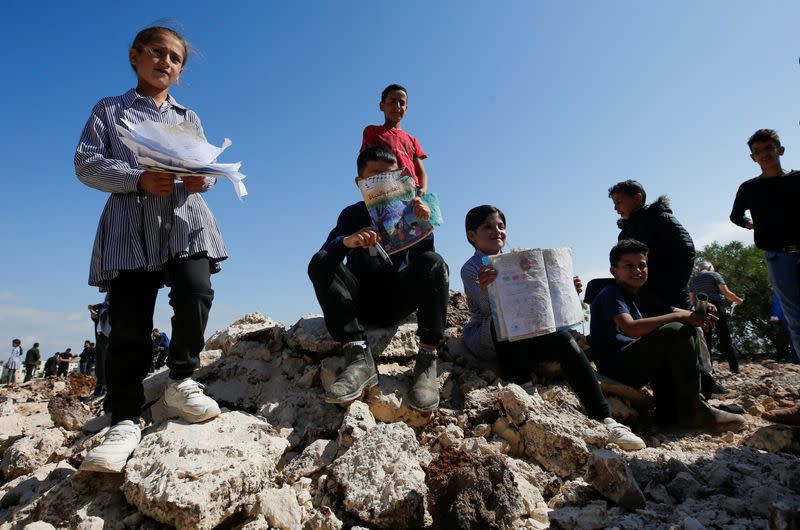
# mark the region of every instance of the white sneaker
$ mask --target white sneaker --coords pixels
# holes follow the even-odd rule
[[[220,411],[218,404],[211,398],[203,393],[204,386],[190,378],[179,381],[170,379],[163,396],[164,405],[169,408],[171,412],[179,416],[187,422],[196,423],[210,419],[219,415]]]
[[[609,435],[608,442],[613,443],[625,450],[638,450],[646,447],[644,441],[633,433],[630,428],[616,421],[610,417],[606,417],[602,422],[609,430]]]
[[[128,459],[141,440],[141,432],[139,426],[134,424],[131,420],[123,420],[110,428],[101,444],[90,451],[86,456],[80,468],[81,471],[92,471],[112,473],[119,473],[124,467]]]

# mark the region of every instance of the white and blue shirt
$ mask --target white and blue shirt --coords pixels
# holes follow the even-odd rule
[[[170,95],[159,109],[152,98],[139,95],[134,88],[120,96],[101,99],[94,107],[80,137],[74,160],[77,177],[86,185],[111,194],[102,213],[93,248],[90,266],[89,284],[105,290],[119,271],[141,269],[157,272],[170,259],[205,253],[212,263],[212,272],[219,272],[218,262],[227,258],[225,246],[213,215],[202,196],[197,193],[187,193],[182,183],[176,182],[171,196],[156,196],[137,188],[139,177],[146,170],[138,168],[134,154],[121,142],[115,126],[124,118],[134,123],[148,121],[175,124],[188,120],[202,129],[198,116],[191,110],[177,103]],[[207,179],[205,191],[213,186],[215,179]]]

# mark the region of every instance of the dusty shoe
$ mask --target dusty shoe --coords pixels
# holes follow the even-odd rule
[[[413,378],[412,387],[409,393],[409,406],[414,409],[425,412],[430,412],[436,410],[439,405],[439,388],[437,376],[437,357],[421,351],[417,354],[413,372]]]
[[[101,444],[90,451],[86,456],[79,471],[91,471],[113,473],[118,473],[123,469],[128,459],[142,438],[139,426],[134,424],[132,420],[123,420],[110,428]]]
[[[616,421],[612,417],[604,418],[602,422],[608,429],[609,433],[608,443],[613,443],[625,450],[635,450],[644,449],[646,445],[643,440],[632,432],[630,428]]]
[[[174,414],[191,423],[198,423],[220,415],[219,405],[211,398],[203,393],[204,386],[190,378],[179,381],[170,379],[162,399],[165,406]]]
[[[325,401],[329,403],[348,403],[360,397],[366,388],[378,385],[378,376],[372,356],[368,345],[347,344],[343,350],[346,366],[326,394]]]
[[[699,427],[706,430],[716,431],[720,432],[727,431],[737,431],[743,428],[746,422],[742,416],[723,411],[712,407],[699,396],[694,403],[691,413],[681,420],[681,425],[689,427]]]
[[[800,425],[800,404],[790,407],[775,409],[762,414],[763,418],[773,422],[790,425]]]

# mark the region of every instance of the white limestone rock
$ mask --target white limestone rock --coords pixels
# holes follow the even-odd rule
[[[283,470],[284,476],[292,483],[296,482],[302,477],[310,476],[330,464],[337,455],[337,443],[331,440],[317,439],[305,448],[299,456],[291,461]]]
[[[340,454],[353,445],[353,443],[362,437],[372,428],[377,424],[367,404],[361,401],[354,401],[348,407],[339,429],[336,443],[338,447]]]
[[[31,473],[44,464],[52,457],[65,441],[63,433],[57,428],[41,430],[33,435],[16,440],[4,453],[0,468],[7,479],[14,478]]]
[[[26,523],[31,523],[39,520],[38,514],[42,500],[47,492],[62,484],[75,474],[75,469],[65,462],[45,464],[30,474],[20,476],[5,483],[0,486],[0,521],[12,523],[19,527]],[[6,528],[13,528],[10,524]],[[4,527],[0,523],[0,528]]]
[[[646,504],[644,495],[625,461],[618,455],[612,451],[604,449],[595,449],[591,454],[589,460],[586,481],[605,497],[630,510],[644,508]]]
[[[270,318],[258,312],[245,314],[246,315],[233,323],[224,330],[216,332],[206,343],[204,349],[209,350],[220,349],[227,355],[232,354],[231,349],[238,341],[255,341],[265,345],[268,351],[277,352],[282,348],[284,341],[284,326]]]
[[[1,402],[0,409],[0,455],[13,443],[24,435],[24,423],[21,417],[16,412],[13,399],[8,398]]]
[[[430,462],[430,455],[418,445],[414,431],[404,423],[378,424],[371,429],[330,466],[332,480],[342,496],[344,508],[365,522],[380,528],[416,528],[422,526],[425,518],[425,499],[427,492],[424,472],[420,464]]]
[[[563,507],[550,512],[549,516],[552,528],[575,530],[594,530],[608,527],[608,513],[606,501],[595,501],[583,507]]]
[[[536,399],[516,384],[512,384],[499,390],[501,401],[510,422],[517,427],[525,442],[526,454],[534,459],[547,469],[556,473],[563,477],[572,477],[583,474],[590,452],[590,446],[603,447],[608,436],[605,427],[568,407],[556,407],[540,399]]]
[[[262,420],[241,412],[224,412],[219,417],[202,424],[188,424],[182,421],[169,422],[159,426],[152,432],[145,435],[127,465],[123,490],[128,501],[138,507],[141,512],[163,523],[170,524],[180,529],[211,529],[248,503],[252,503],[255,495],[268,486],[276,473],[275,466],[289,444],[286,440],[277,436],[273,428]]]
[[[304,523],[303,530],[342,530],[343,526],[343,522],[339,520],[330,508],[326,506],[322,506],[319,510],[312,509],[310,514]]]
[[[417,326],[415,317],[413,315],[396,326],[384,327],[365,326],[365,332],[373,357],[378,358],[402,358],[413,357],[419,351],[419,339],[416,334]],[[292,349],[315,352],[322,354],[334,354],[341,351],[341,344],[334,340],[328,332],[322,315],[305,315],[286,332],[286,342]]]
[[[298,504],[295,492],[290,486],[286,485],[280,488],[269,488],[258,494],[258,512],[264,517],[270,528],[274,528],[280,530],[295,530],[300,528],[302,515],[302,510]]]
[[[325,354],[335,353],[341,351],[341,345],[331,337],[326,328],[323,316],[318,314],[308,314],[303,316],[292,326],[286,332],[285,338],[288,346],[295,350],[302,350]]]

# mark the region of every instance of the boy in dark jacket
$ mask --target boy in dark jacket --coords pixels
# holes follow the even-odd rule
[[[688,233],[672,213],[669,199],[663,195],[651,204],[646,204],[646,193],[642,185],[634,180],[627,180],[616,184],[609,189],[609,195],[620,218],[617,223],[620,230],[618,240],[633,239],[643,242],[650,250],[648,264],[650,272],[646,290],[653,293],[657,298],[674,307],[686,309],[689,305],[687,285],[693,271],[695,252],[693,241]]]

